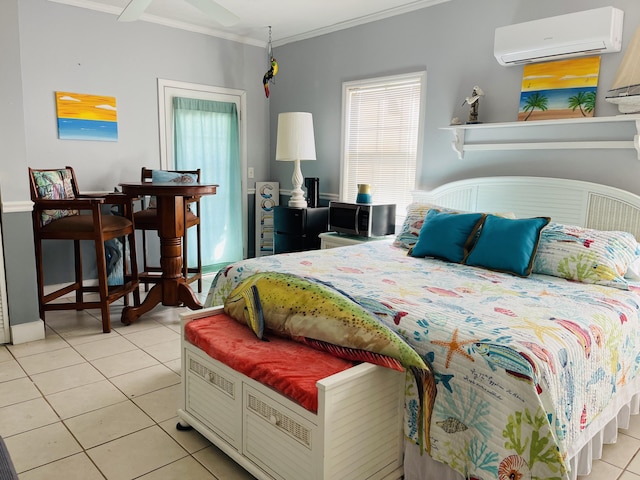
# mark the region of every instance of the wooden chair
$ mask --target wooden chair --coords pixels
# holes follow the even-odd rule
[[[184,215],[185,221],[184,235],[182,239],[182,256],[183,260],[182,273],[187,283],[198,282],[198,293],[202,292],[202,266],[200,210],[200,196],[186,198]],[[147,291],[149,283],[158,283],[161,278],[162,269],[158,266],[150,266],[148,261],[147,242],[146,235],[148,231],[158,231],[158,222],[157,211],[152,200],[147,204],[143,203],[143,209],[134,213],[135,229],[142,230],[143,262],[143,270],[140,274],[140,281],[145,284]],[[171,181],[183,182],[200,181],[201,169],[195,170],[156,170],[156,176]],[[188,263],[188,230],[195,225],[197,238],[196,244],[197,262],[196,266],[190,267]],[[149,182],[153,180],[153,170],[142,166],[141,173],[141,182]]]
[[[36,262],[39,312],[44,322],[46,311],[59,310],[79,310],[96,308],[101,310],[103,332],[109,333],[111,329],[110,316],[110,304],[123,297],[126,305],[128,293],[133,293],[135,305],[140,305],[138,271],[136,262],[135,231],[133,225],[133,213],[132,198],[124,194],[88,195],[80,194],[73,169],[69,166],[59,169],[29,169],[31,199],[34,204],[32,215]],[[44,292],[43,240],[74,240],[75,281],[50,293]],[[123,285],[108,286],[107,263],[105,253],[105,241],[127,237],[129,248],[129,264],[124,255],[123,268]],[[96,258],[98,286],[84,286],[81,251],[81,240],[94,241]],[[101,207],[105,205],[119,205],[123,215],[103,215]],[[54,302],[57,298],[75,291],[75,302]],[[85,300],[84,294],[88,292],[98,292],[98,301]]]

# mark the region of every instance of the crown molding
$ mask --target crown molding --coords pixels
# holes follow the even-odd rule
[[[272,45],[275,47],[327,34],[406,13],[447,2],[452,0],[418,0],[408,4],[388,9],[383,11],[349,20],[288,37],[273,40]],[[216,29],[179,21],[146,13],[140,16],[139,21],[144,21],[170,27],[207,35],[257,47],[266,47],[267,43],[265,40],[231,33]],[[123,8],[90,0],[48,0],[52,2],[107,13],[117,16],[122,12]]]

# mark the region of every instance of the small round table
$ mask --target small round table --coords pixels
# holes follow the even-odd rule
[[[123,193],[136,196],[153,196],[157,197],[158,233],[160,240],[160,264],[162,272],[161,281],[152,287],[142,304],[136,307],[125,307],[122,312],[121,322],[128,325],[160,303],[167,306],[177,306],[184,305],[191,309],[198,309],[203,308],[195,294],[185,280],[182,274],[182,239],[185,227],[184,209],[185,198],[190,197],[216,194],[217,185],[209,184],[168,182],[164,183],[142,182],[120,183]]]

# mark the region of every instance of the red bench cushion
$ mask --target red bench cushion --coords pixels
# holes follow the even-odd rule
[[[312,412],[317,412],[318,403],[316,381],[352,367],[354,363],[296,342],[272,335],[268,336],[268,341],[259,341],[248,327],[237,322],[223,313],[222,313],[188,322],[185,326],[185,336],[188,341],[205,352],[211,357],[225,364],[231,368],[261,383],[268,385]]]

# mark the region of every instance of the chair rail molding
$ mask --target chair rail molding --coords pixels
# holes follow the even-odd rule
[[[34,204],[30,199],[25,201],[3,201],[1,205],[2,205],[2,212],[6,213],[31,212]]]
[[[465,152],[474,151],[520,150],[569,149],[635,149],[640,161],[640,115],[617,115],[619,116],[578,118],[551,120],[540,120],[528,122],[516,122],[452,125],[440,129],[451,131],[453,138],[451,145],[459,160],[463,158]],[[635,134],[631,140],[609,140],[605,139],[599,140],[593,140],[575,139],[563,141],[523,141],[509,142],[505,141],[491,142],[468,142],[465,138],[467,130],[480,132],[492,130],[500,130],[513,129],[530,132],[539,127],[550,127],[567,128],[584,125],[607,124],[616,122],[635,123]],[[575,130],[567,132],[569,136],[577,136]]]

